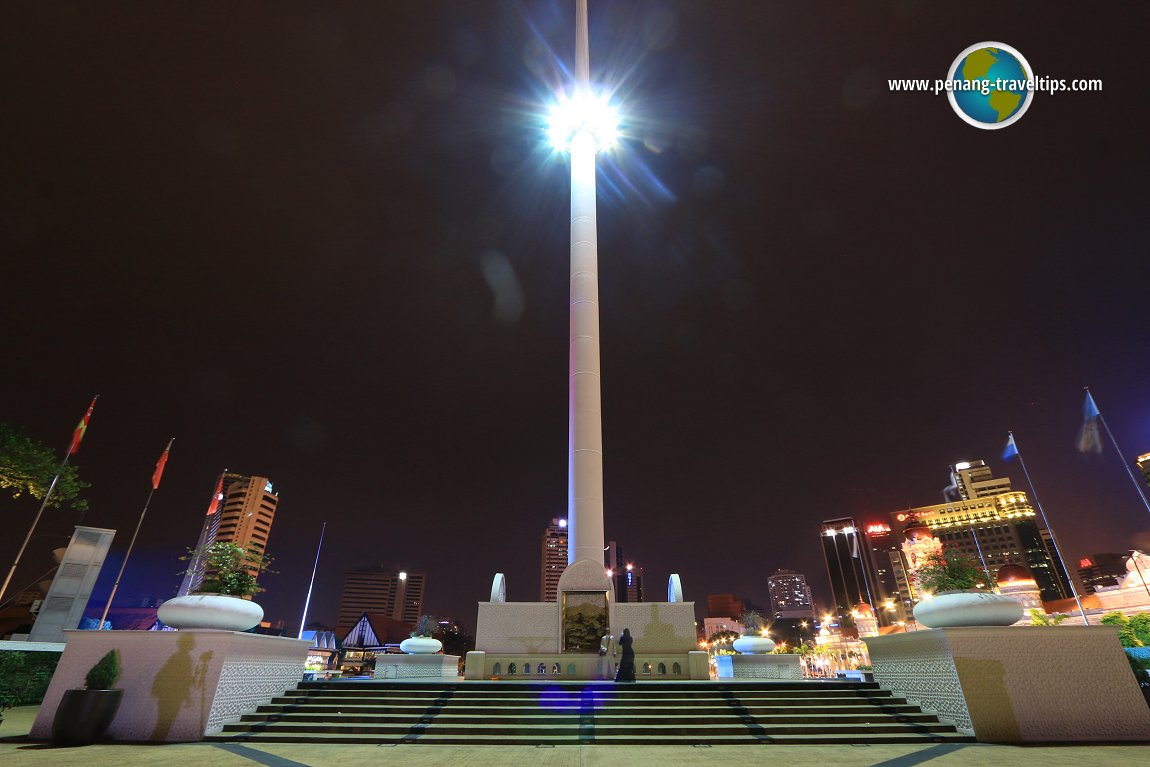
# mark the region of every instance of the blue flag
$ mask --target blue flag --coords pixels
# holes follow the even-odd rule
[[[1087,390],[1083,408],[1083,423],[1078,435],[1076,446],[1080,453],[1087,454],[1091,453],[1098,454],[1102,453],[1102,444],[1099,427],[1100,412],[1090,392]]]
[[[1009,461],[1015,456],[1020,455],[1012,433],[1008,433],[1008,439],[1002,454],[1002,460]]]

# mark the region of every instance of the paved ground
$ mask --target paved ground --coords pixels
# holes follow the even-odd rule
[[[1020,747],[977,744],[918,746],[727,746],[705,747],[663,746],[562,746],[549,748],[492,746],[452,747],[415,745],[385,746],[300,744],[286,745],[191,744],[153,745],[98,745],[76,748],[60,748],[24,740],[38,707],[21,707],[7,711],[0,727],[0,765],[7,767],[143,767],[147,766],[242,767],[435,767],[693,767],[826,763],[839,767],[1081,767],[1129,767],[1150,763],[1150,745],[1113,745]]]

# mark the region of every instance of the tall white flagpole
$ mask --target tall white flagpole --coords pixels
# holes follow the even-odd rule
[[[1008,441],[1013,445],[1033,496],[1044,526],[1050,534],[1052,543],[1054,544],[1055,554],[1062,566],[1070,585],[1071,590],[1085,625],[1089,625],[1088,620],[1074,582],[1074,578],[1066,566],[1065,560],[1061,553],[1056,536],[1048,521],[1024,461],[1023,457],[1011,430],[1008,434]],[[1058,577],[1058,573],[1054,571],[1054,578]]]
[[[158,489],[159,481],[159,475],[162,471],[163,464],[158,464],[157,470],[153,477],[152,487],[147,498],[121,565],[114,584],[108,598],[102,615],[96,629],[102,629],[119,586],[129,558],[137,538],[154,493]],[[165,462],[174,441],[173,436],[162,454],[161,461]]]
[[[296,638],[302,639],[305,626],[316,575],[326,526],[326,521],[322,525],[315,560],[303,611],[299,633]]]
[[[1121,462],[1133,484],[1140,499],[1143,503],[1148,513],[1150,513],[1150,504],[1142,487],[1131,470],[1115,438],[1092,395],[1088,386],[1084,388],[1091,400],[1094,404],[1097,411],[1097,417],[1102,424],[1110,439]]]

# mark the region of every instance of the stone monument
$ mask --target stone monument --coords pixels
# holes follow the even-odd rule
[[[507,603],[504,575],[496,574],[489,601],[479,603],[475,651],[467,655],[466,678],[556,678],[593,679],[614,676],[613,664],[600,660],[599,651],[602,636],[616,636],[628,627],[633,635],[638,675],[664,679],[707,678],[706,653],[695,651],[694,604],[683,601],[678,575],[671,575],[666,603],[617,603],[604,564],[603,468],[598,297],[595,156],[614,142],[616,126],[613,112],[590,89],[587,0],[577,0],[575,91],[564,99],[549,128],[553,144],[570,154],[571,170],[568,507],[569,565],[559,580],[557,603]]]

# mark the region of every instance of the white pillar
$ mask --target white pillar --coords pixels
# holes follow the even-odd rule
[[[586,558],[603,564],[603,466],[601,408],[595,169],[595,138],[585,129],[573,138],[570,148],[571,170],[571,223],[569,387],[569,492],[568,506],[569,564]]]

